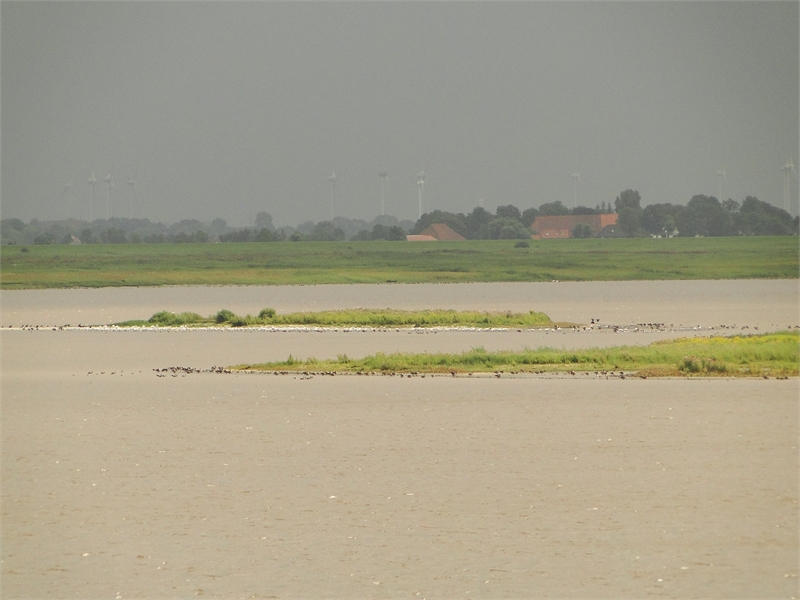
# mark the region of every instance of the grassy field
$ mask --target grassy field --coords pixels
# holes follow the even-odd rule
[[[230,368],[236,370],[276,372],[280,371],[327,373],[444,373],[455,374],[482,373],[548,373],[625,371],[643,377],[672,377],[677,376],[778,377],[797,376],[800,359],[800,332],[781,332],[765,335],[698,338],[659,341],[646,346],[626,346],[577,350],[536,349],[519,352],[504,351],[490,352],[478,348],[459,354],[436,353],[413,354],[403,353],[385,354],[381,353],[356,360],[340,355],[337,360],[319,361],[313,358],[300,360],[291,356],[284,362],[238,365]]]
[[[240,327],[264,325],[276,326],[291,325],[334,327],[431,327],[437,326],[490,328],[495,327],[544,327],[553,324],[548,315],[533,310],[526,313],[474,311],[436,310],[411,311],[392,309],[357,309],[279,314],[273,309],[265,308],[257,315],[237,315],[223,308],[214,315],[206,317],[190,312],[175,313],[167,311],[156,313],[148,321],[136,320],[117,323],[116,326],[129,327],[140,326],[173,327],[177,326],[198,327],[218,326],[225,327]]]
[[[722,238],[531,240],[529,248],[514,248],[515,240],[420,243],[388,242],[331,242],[263,243],[48,246],[0,246],[0,285],[3,289],[175,285],[266,285],[399,282],[403,283],[444,282],[551,281],[776,278],[797,278],[800,267],[798,237],[734,237]]]

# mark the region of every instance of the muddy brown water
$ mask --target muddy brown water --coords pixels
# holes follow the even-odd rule
[[[151,368],[182,364],[201,367],[299,355],[365,354],[382,349],[431,351],[483,347],[616,344],[622,334],[569,332],[311,333],[50,331],[2,331],[2,597],[7,598],[269,598],[791,597],[798,595],[798,380],[481,379],[369,377],[313,377],[205,374],[158,378]],[[354,306],[351,297],[370,298],[363,306],[537,309],[559,320],[678,323],[782,328],[797,322],[797,283],[768,281],[623,284],[484,284],[456,286],[345,286],[302,288],[184,288],[1,293],[3,324],[72,322],[78,310],[92,322],[113,322],[167,308],[211,314],[222,307],[251,314],[266,305],[285,311]],[[627,333],[624,339],[643,344],[656,334]]]
[[[543,311],[555,321],[589,323],[593,318],[605,323],[622,324],[656,322],[688,326],[748,323],[757,326],[787,327],[798,323],[798,280],[702,281],[499,283],[385,285],[274,286],[129,288],[51,290],[0,290],[3,327],[24,325],[105,324],[135,319],[146,319],[162,309],[176,312],[191,311],[206,316],[226,308],[238,314],[257,314],[262,308],[271,307],[280,312],[321,310],[359,307],[419,310],[427,308],[529,311]]]

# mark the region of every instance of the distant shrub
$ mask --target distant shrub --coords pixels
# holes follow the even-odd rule
[[[237,316],[231,311],[226,309],[222,309],[215,315],[215,322],[219,324],[232,321],[231,320]]]
[[[524,240],[521,240],[514,245],[515,248],[529,248],[530,246],[529,242]]]
[[[248,322],[247,318],[235,315],[233,315],[228,321],[231,326],[235,327],[239,327],[246,326]]]
[[[679,366],[680,371],[688,373],[722,373],[727,372],[727,367],[725,363],[713,358],[699,358],[695,356],[684,356]]]
[[[271,308],[265,308],[260,311],[258,315],[259,319],[272,319],[275,317],[276,313],[275,309]]]
[[[20,251],[24,253],[28,253],[29,251],[30,250],[26,247],[22,247]]]
[[[178,314],[167,311],[161,311],[155,314],[147,321],[151,323],[163,326],[176,326],[203,322],[205,319],[197,313],[187,312],[180,313]]]
[[[49,233],[45,232],[45,233],[38,235],[34,238],[34,244],[39,245],[49,245],[54,243],[54,237]]]

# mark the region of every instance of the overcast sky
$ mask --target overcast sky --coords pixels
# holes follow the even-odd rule
[[[522,209],[557,200],[573,206],[573,173],[579,173],[578,204],[593,207],[629,188],[640,191],[643,203],[687,203],[694,194],[718,195],[718,170],[727,172],[722,196],[740,201],[748,194],[782,207],[782,165],[798,156],[798,2],[11,2],[0,2],[2,217],[50,219],[89,216],[89,176],[97,177],[93,217],[106,217],[106,185],[101,179],[112,171],[118,190],[112,194],[111,216],[129,216],[134,195],[125,180],[136,177],[134,216],[163,222],[221,217],[234,225],[252,224],[257,211],[269,211],[278,225],[329,218],[331,170],[336,171],[335,214],[369,220],[381,212],[380,170],[390,173],[385,212],[403,219],[418,217],[417,172],[427,171],[423,210],[471,211],[482,198],[487,209],[510,203]]]

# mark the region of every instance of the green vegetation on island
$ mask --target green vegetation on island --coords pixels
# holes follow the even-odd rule
[[[208,318],[192,312],[174,313],[167,311],[158,312],[146,321],[127,321],[116,325],[121,326],[147,326],[168,327],[183,326],[192,327],[225,326],[240,327],[264,325],[280,326],[291,325],[330,327],[434,327],[438,326],[487,328],[496,327],[542,327],[554,324],[546,314],[534,311],[526,313],[473,311],[437,310],[412,311],[389,309],[358,309],[278,314],[274,309],[265,308],[256,316],[240,316],[227,309],[222,309]]]
[[[797,376],[800,357],[800,332],[779,332],[764,335],[696,338],[657,341],[646,346],[625,346],[579,350],[531,349],[518,352],[507,351],[489,352],[479,347],[460,354],[436,353],[411,354],[407,353],[377,354],[360,359],[352,359],[343,354],[334,360],[298,359],[290,355],[286,361],[258,364],[242,364],[230,368],[241,371],[339,373],[467,374],[490,373],[521,374],[621,371],[642,377],[715,376],[736,377],[780,377]]]
[[[529,247],[515,247],[516,240],[411,243],[383,242],[322,242],[223,244],[137,244],[0,246],[0,285],[3,289],[182,285],[267,285],[373,283],[395,282],[404,283],[583,281],[775,278],[797,278],[800,265],[797,237],[793,236],[529,240]]]

